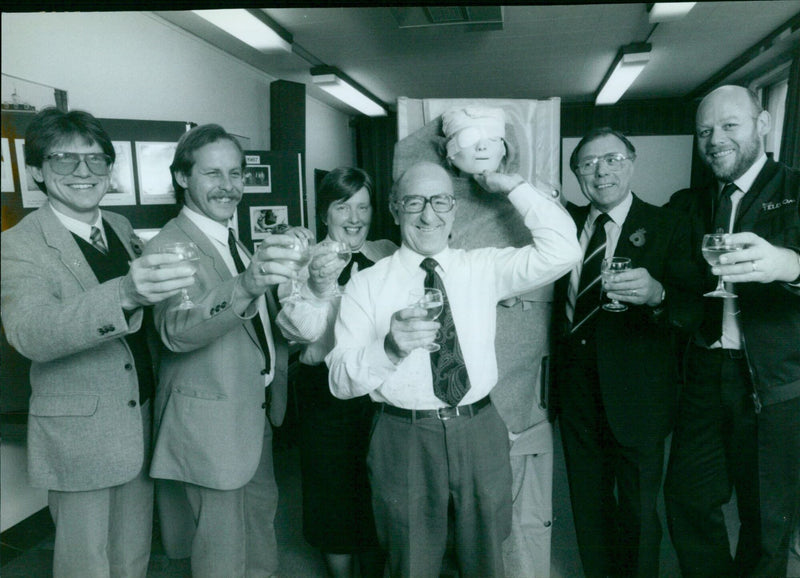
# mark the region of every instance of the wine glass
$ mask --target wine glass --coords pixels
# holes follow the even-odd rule
[[[429,321],[434,321],[443,313],[444,299],[441,290],[433,288],[425,288],[423,291],[417,290],[410,292],[410,303],[409,307],[425,309],[426,315],[425,319]],[[434,341],[422,347],[430,352],[440,351],[440,345]]]
[[[305,236],[297,236],[291,235],[292,240],[292,244],[290,248],[300,253],[300,258],[296,260],[282,260],[283,263],[293,267],[297,267],[298,271],[307,266],[310,261],[312,256],[310,246],[310,242]],[[301,298],[300,285],[294,277],[291,281],[291,291],[285,301],[295,301]]]
[[[604,285],[613,281],[617,273],[631,269],[631,259],[626,257],[611,257],[603,259],[601,266],[601,274]],[[610,303],[603,304],[602,308],[607,311],[614,312],[622,312],[628,309],[627,305],[613,298]]]
[[[347,242],[332,240],[334,239],[326,239],[314,247],[312,253],[316,254],[316,249],[329,253],[335,253],[338,259],[342,261],[342,267],[346,267],[352,258],[352,250],[350,246]],[[331,295],[333,297],[341,296],[343,292],[340,286],[336,283]]]
[[[712,267],[720,264],[719,259],[724,254],[744,249],[744,245],[728,241],[725,233],[714,233],[704,235],[702,243],[702,253],[704,258]],[[721,276],[718,276],[717,286],[714,290],[704,294],[705,297],[728,298],[737,298],[736,294],[726,290]]]
[[[183,260],[174,265],[189,265],[192,269],[193,276],[197,270],[197,264],[199,260],[199,250],[195,243],[191,242],[173,242],[162,245],[159,249],[159,253],[180,255]],[[196,307],[195,303],[190,299],[187,288],[181,288],[181,300],[175,309],[182,310],[187,310]]]

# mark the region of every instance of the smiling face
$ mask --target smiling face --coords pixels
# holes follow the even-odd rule
[[[721,181],[732,181],[743,175],[761,155],[763,151],[763,138],[770,130],[770,116],[766,111],[758,112],[744,87],[721,87],[709,95],[702,101],[697,111],[696,126],[698,152],[711,169],[717,179]]]
[[[594,171],[586,176],[576,173],[582,192],[596,208],[603,212],[607,212],[621,203],[630,192],[630,182],[633,175],[633,160],[627,159],[621,162],[620,170],[616,172],[609,169],[607,163],[601,160],[595,164]],[[600,157],[612,153],[619,153],[625,156],[629,156],[630,152],[622,141],[614,135],[603,135],[583,145],[577,157],[578,163],[594,157]]]
[[[326,223],[328,228],[328,234],[332,239],[347,243],[353,251],[360,249],[366,238],[371,223],[372,211],[369,194],[366,188],[362,188],[346,200],[339,200],[331,203],[327,211]]]
[[[242,153],[230,140],[221,139],[201,147],[194,151],[193,156],[195,162],[189,175],[176,172],[175,177],[179,184],[186,189],[185,202],[188,207],[225,226],[234,213],[243,193]]]
[[[29,168],[34,179],[39,182],[43,182],[46,188],[48,199],[52,206],[60,212],[79,221],[90,223],[95,220],[99,204],[109,187],[111,178],[110,174],[101,176],[96,175],[91,172],[84,161],[80,162],[73,172],[68,175],[62,175],[55,173],[50,165],[50,161],[45,160],[40,168],[31,166]],[[46,151],[46,155],[56,152],[91,153],[103,153],[101,146],[95,142],[88,142],[85,138],[78,137],[74,139],[55,144],[52,148]]]
[[[455,217],[455,207],[448,212],[442,213],[435,212],[430,203],[426,203],[421,213],[406,213],[398,203],[406,195],[419,195],[427,198],[437,195],[453,195],[453,185],[450,177],[442,167],[428,163],[421,163],[410,168],[401,178],[397,187],[397,202],[393,202],[391,208],[395,223],[399,225],[403,242],[408,247],[421,255],[430,256],[437,254],[447,247],[448,239]]]

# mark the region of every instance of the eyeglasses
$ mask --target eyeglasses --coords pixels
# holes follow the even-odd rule
[[[445,213],[451,211],[455,204],[455,196],[447,194],[441,194],[427,197],[416,195],[408,195],[396,202],[402,209],[405,213],[420,213],[424,211],[426,204],[430,204],[435,213]]]
[[[602,156],[587,158],[579,161],[574,168],[582,175],[592,174],[596,169],[599,162],[603,161],[606,166],[610,171],[617,172],[622,170],[624,160],[633,160],[635,156],[627,156],[621,153],[610,153]]]
[[[109,174],[111,166],[113,162],[109,155],[102,153],[85,153],[58,152],[49,154],[44,157],[50,163],[50,167],[56,174],[63,175],[70,175],[77,169],[81,162],[85,162],[87,167],[92,174],[99,176],[104,176]]]

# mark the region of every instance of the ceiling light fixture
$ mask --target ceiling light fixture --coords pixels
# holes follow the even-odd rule
[[[660,2],[652,4],[649,10],[649,23],[660,23],[678,20],[686,16],[697,2]]]
[[[595,105],[608,105],[616,103],[632,84],[648,63],[650,56],[651,45],[647,43],[632,43],[621,48],[602,83],[595,100]]]
[[[261,52],[267,52],[279,50],[292,52],[292,35],[275,22],[260,10],[238,9],[217,9],[215,10],[196,10],[192,12]]]
[[[319,66],[311,69],[312,80],[315,85],[349,106],[368,116],[374,117],[387,115],[387,110],[379,100],[336,68],[328,66]]]

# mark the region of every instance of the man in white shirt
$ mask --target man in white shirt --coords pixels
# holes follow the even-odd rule
[[[278,571],[277,546],[273,525],[278,498],[272,463],[272,430],[266,415],[274,425],[280,425],[285,411],[287,354],[286,343],[279,331],[272,331],[271,321],[277,313],[272,292],[277,284],[295,277],[299,253],[291,249],[291,237],[272,234],[253,258],[236,238],[230,222],[242,197],[244,157],[237,140],[218,125],[202,125],[182,135],[171,168],[175,190],[184,197],[184,207],[147,246],[147,252],[157,252],[167,243],[192,241],[199,249],[196,290],[189,293],[195,307],[180,310],[176,298],[153,311],[164,348],[155,405],[156,437],[151,473],[152,477],[180,482],[194,517],[194,534],[191,549],[192,574],[197,577],[236,576],[270,576]]]
[[[506,428],[487,396],[498,380],[494,346],[497,302],[551,282],[570,269],[581,256],[573,221],[556,199],[535,190],[519,176],[490,173],[477,177],[488,192],[508,195],[530,231],[534,242],[525,248],[489,248],[467,251],[450,249],[447,244],[456,209],[452,181],[441,165],[420,163],[406,170],[393,187],[390,209],[401,230],[402,246],[395,254],[352,278],[346,289],[335,330],[336,346],[326,359],[330,369],[330,386],[334,396],[346,398],[369,394],[378,405],[378,416],[371,440],[368,461],[378,536],[388,554],[392,576],[438,576],[448,535],[448,508],[452,504],[456,553],[461,576],[503,576],[502,543],[511,530],[511,479]],[[409,306],[409,293],[428,285],[444,289],[445,309],[438,321],[426,321],[424,309]],[[442,349],[430,354],[423,348],[435,341]]]

